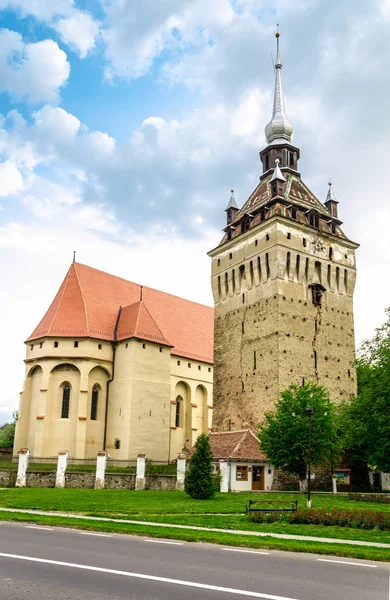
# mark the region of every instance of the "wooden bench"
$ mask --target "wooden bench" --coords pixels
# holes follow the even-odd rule
[[[274,512],[278,511],[281,512],[295,512],[298,507],[298,500],[285,502],[283,501],[264,501],[249,500],[249,504],[246,507],[246,513],[248,514],[255,511]]]

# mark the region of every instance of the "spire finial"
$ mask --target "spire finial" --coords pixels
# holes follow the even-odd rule
[[[326,199],[326,202],[331,201],[337,202],[337,199],[333,191],[332,187],[332,183],[331,178],[329,178],[328,185],[329,187]]]
[[[280,54],[280,33],[278,30],[275,34],[277,45],[277,49],[275,65],[275,84],[273,110],[271,121],[267,125],[265,129],[266,138],[268,143],[274,142],[275,143],[285,143],[285,141],[291,142],[293,135],[293,127],[286,115],[284,98],[282,86],[281,72],[282,66]]]
[[[140,301],[143,301],[143,287],[141,284],[140,289]]]
[[[238,208],[234,195],[234,190],[232,187],[231,191],[231,195],[227,208],[225,209],[226,211],[232,208],[238,210]]]
[[[278,158],[275,161],[276,165],[272,177],[270,181],[271,182],[275,180],[279,180],[284,182],[286,181],[281,170],[280,171],[279,162],[280,162]]]
[[[73,263],[77,262],[76,261],[76,251],[73,251]]]

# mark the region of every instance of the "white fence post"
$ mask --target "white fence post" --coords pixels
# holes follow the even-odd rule
[[[26,474],[28,466],[29,459],[30,453],[27,448],[22,448],[19,452],[18,468],[17,477],[15,485],[17,487],[26,487]]]
[[[97,457],[96,473],[95,484],[95,489],[104,489],[105,483],[105,475],[107,459],[107,451],[99,451]]]
[[[184,491],[184,486],[186,470],[186,455],[181,453],[179,453],[177,459],[177,471],[176,490],[180,491]]]
[[[136,477],[135,490],[144,490],[145,488],[145,473],[146,455],[144,454],[138,454],[137,457],[137,468]]]
[[[229,466],[227,461],[225,460],[221,460],[220,463],[220,474],[221,478],[220,483],[220,492],[224,492],[225,493],[229,491]]]
[[[60,451],[58,454],[58,459],[57,466],[56,477],[55,488],[65,488],[65,475],[67,467],[68,455],[68,451]]]
[[[333,493],[336,494],[338,493],[337,488],[337,479],[334,474],[332,477],[332,483]]]

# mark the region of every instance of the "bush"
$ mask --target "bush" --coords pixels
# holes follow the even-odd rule
[[[212,471],[213,469],[212,465],[213,457],[208,436],[203,433],[198,438],[195,444],[195,451],[191,459],[189,469],[186,474],[185,481],[185,490],[192,498],[201,499],[208,499],[213,497],[215,493]]]
[[[382,512],[367,510],[343,510],[335,508],[328,510],[324,508],[318,509],[298,509],[295,513],[279,511],[271,512],[262,511],[250,513],[250,519],[254,522],[263,523],[287,522],[290,524],[307,524],[329,526],[333,526],[350,527],[364,529],[377,529],[383,531],[390,531],[390,512]]]

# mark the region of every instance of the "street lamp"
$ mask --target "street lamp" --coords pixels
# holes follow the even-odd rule
[[[312,416],[314,412],[314,407],[306,407],[305,412],[308,418],[308,493],[307,506],[310,510],[311,506],[311,495],[310,497],[311,491],[311,428]]]

